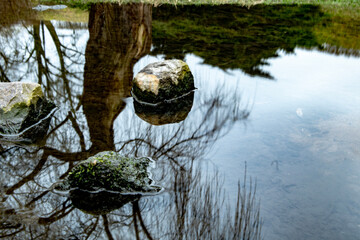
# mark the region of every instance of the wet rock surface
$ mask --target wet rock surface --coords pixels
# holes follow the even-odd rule
[[[36,104],[39,98],[43,98],[43,93],[40,85],[36,83],[29,83],[15,82],[10,83],[0,83],[0,106],[1,110],[5,112],[9,112],[10,110],[18,105],[22,105],[29,106],[32,104]]]
[[[0,139],[19,141],[34,141],[42,137],[46,134],[51,118],[51,113],[55,110],[55,105],[45,99],[40,85],[35,83],[25,83],[15,82],[13,83],[0,83]]]
[[[193,76],[187,64],[180,60],[175,59],[173,60],[167,60],[149,64],[136,75],[133,81],[132,93],[135,99],[138,101],[155,104],[181,96],[194,89],[194,83]]]
[[[148,170],[152,161],[148,158],[145,157],[141,158],[133,158],[123,157],[118,153],[110,151],[104,151],[106,152],[101,152],[81,162],[75,166],[64,181],[56,186],[55,189],[60,190],[80,189],[90,191],[99,191],[104,190],[113,191],[121,193],[132,194],[151,193],[160,191],[160,187],[154,186]]]

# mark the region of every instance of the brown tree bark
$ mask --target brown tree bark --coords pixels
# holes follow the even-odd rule
[[[85,56],[86,59],[84,77],[84,86],[82,102],[85,116],[86,115],[92,143],[92,150],[95,152],[107,150],[114,150],[113,135],[113,122],[125,106],[123,98],[130,96],[131,87],[131,83],[133,76],[133,66],[140,58],[150,52],[151,40],[152,6],[140,3],[123,5],[116,3],[99,3],[92,6],[90,10],[89,23],[89,28],[90,36],[87,46]]]
[[[1,0],[0,3],[0,29],[5,26],[13,24],[20,20],[26,20],[33,15],[33,12],[31,8],[31,4],[30,0]]]

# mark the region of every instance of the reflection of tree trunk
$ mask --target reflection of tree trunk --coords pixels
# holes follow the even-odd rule
[[[89,18],[89,29],[90,35],[85,54],[86,60],[84,78],[83,107],[88,123],[92,144],[92,150],[97,151],[114,149],[113,136],[113,123],[115,119],[125,106],[122,98],[130,96],[131,82],[133,75],[133,66],[139,59],[150,51],[151,41],[151,18],[152,6],[144,4],[132,4],[124,5],[105,3],[101,3],[92,5]]]
[[[1,0],[0,3],[0,27],[15,23],[19,20],[21,19],[22,20],[26,19],[31,16],[31,4],[30,0]]]

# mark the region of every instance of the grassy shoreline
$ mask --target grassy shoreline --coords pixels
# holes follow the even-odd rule
[[[213,5],[232,4],[249,7],[260,4],[270,5],[275,4],[309,4],[325,6],[330,7],[330,6],[337,7],[356,7],[360,8],[360,0],[104,0],[41,0],[32,0],[33,4],[64,4],[72,7],[84,9],[88,8],[89,4],[100,2],[106,2],[131,3],[147,3],[155,5],[155,6],[164,4],[179,5]]]
[[[231,4],[250,8],[259,5],[269,6],[270,5],[308,5],[308,4],[320,6],[324,13],[330,14],[331,16],[349,19],[354,19],[357,23],[360,18],[360,0],[31,0],[33,6],[40,4],[46,4],[50,5],[59,4],[64,4],[68,6],[68,9],[59,11],[49,11],[41,13],[46,19],[52,19],[64,20],[76,16],[77,21],[87,21],[87,12],[90,8],[90,5],[94,3],[105,2],[121,3],[125,4],[130,3],[148,3],[157,6],[167,4],[176,6],[189,5],[215,5]]]
[[[185,0],[113,0],[106,0],[106,2],[116,2],[120,3],[143,2],[153,4],[155,7],[161,5],[174,5],[191,7],[191,5],[196,6],[220,6],[224,4],[233,4],[237,6],[244,6],[250,9],[261,7],[265,8],[270,6],[283,5],[292,5],[305,6],[310,4],[318,6],[324,14],[331,17],[333,22],[325,26],[319,25],[314,29],[314,33],[319,39],[332,45],[341,46],[353,49],[360,49],[358,31],[360,24],[360,1],[356,0],[270,0]],[[51,10],[38,13],[39,19],[46,20],[57,20],[79,22],[88,22],[88,10],[92,3],[103,2],[98,0],[35,0],[31,2],[35,5],[40,4],[67,4],[69,8],[55,11]],[[353,36],[351,39],[348,39],[347,34],[351,32]]]

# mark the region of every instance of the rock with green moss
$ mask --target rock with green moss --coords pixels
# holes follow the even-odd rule
[[[50,121],[49,114],[54,111],[55,105],[45,99],[40,85],[36,83],[30,83],[14,82],[12,83],[0,83],[0,135],[3,139],[11,135],[17,135],[18,139],[25,138],[32,140],[36,137],[37,139],[41,135],[46,134]]]
[[[154,104],[179,97],[193,90],[194,88],[194,79],[188,65],[182,60],[173,59],[154,63],[148,65],[137,74],[133,80],[132,93],[135,99],[139,101]]]
[[[148,170],[152,162],[149,158],[133,158],[123,157],[118,153],[110,151],[106,151],[97,154],[83,161],[76,165],[62,184],[58,185],[57,190],[80,189],[90,191],[95,191],[104,190],[115,191],[121,193],[150,193],[160,191],[159,187],[154,186]]]

